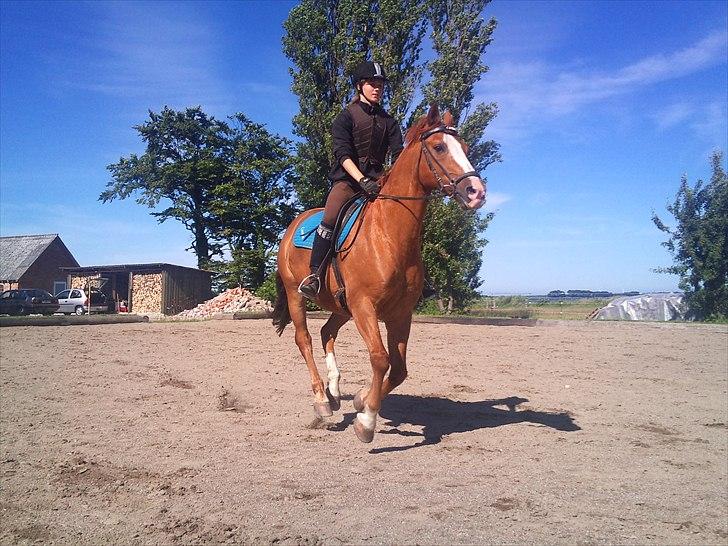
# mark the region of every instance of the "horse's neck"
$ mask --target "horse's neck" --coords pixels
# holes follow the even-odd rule
[[[381,191],[383,195],[420,198],[424,199],[406,199],[398,200],[385,198],[376,200],[377,214],[378,219],[376,229],[381,230],[383,236],[395,246],[411,248],[414,244],[418,253],[426,207],[425,191],[419,181],[417,171],[418,166],[417,157],[410,153],[410,157],[401,157],[391,170],[387,181]]]

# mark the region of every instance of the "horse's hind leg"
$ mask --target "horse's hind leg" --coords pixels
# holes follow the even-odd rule
[[[307,325],[305,302],[300,294],[296,293],[295,290],[287,290],[289,309],[290,315],[295,328],[295,341],[307,365],[311,378],[312,389],[314,394],[314,410],[317,416],[322,417],[327,417],[332,415],[331,406],[326,394],[323,382],[318,372],[313,354],[312,340]]]
[[[326,391],[332,410],[337,411],[340,407],[340,400],[341,396],[339,387],[340,375],[335,356],[334,349],[336,338],[340,329],[350,318],[333,313],[321,329],[321,340],[326,356],[326,360],[328,376],[328,385]]]

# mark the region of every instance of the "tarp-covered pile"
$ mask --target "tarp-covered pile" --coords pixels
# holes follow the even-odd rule
[[[685,320],[685,308],[682,294],[670,293],[661,293],[657,294],[644,294],[637,296],[615,298],[607,305],[597,311],[593,318],[597,320],[623,320],[662,321]]]
[[[268,312],[272,311],[272,306],[268,301],[258,298],[254,294],[243,288],[234,288],[226,291],[212,299],[205,302],[192,309],[184,311],[178,314],[177,317],[190,318],[208,318],[223,313],[234,313],[239,311],[250,312]]]

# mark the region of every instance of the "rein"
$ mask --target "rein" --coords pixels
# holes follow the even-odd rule
[[[432,135],[440,132],[459,137],[457,130],[452,127],[448,127],[444,125],[440,125],[421,134],[419,138],[421,145],[420,154],[418,158],[418,167],[420,163],[422,156],[424,156],[430,170],[435,177],[439,187],[438,191],[422,196],[403,196],[378,193],[374,199],[409,200],[432,200],[449,195],[455,197],[462,206],[466,205],[466,201],[457,189],[457,184],[468,177],[480,175],[477,171],[470,171],[465,173],[454,179],[444,167],[437,159],[427,145],[426,140]],[[433,164],[433,162],[437,165],[449,182],[445,184],[438,171]]]

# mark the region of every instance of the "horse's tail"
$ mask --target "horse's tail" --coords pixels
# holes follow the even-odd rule
[[[279,336],[281,336],[284,329],[291,321],[286,290],[279,272],[276,272],[276,291],[277,293],[272,314],[273,323]]]

